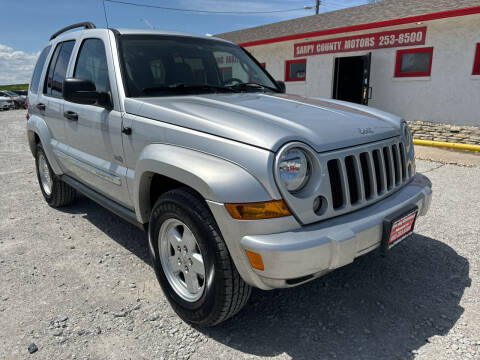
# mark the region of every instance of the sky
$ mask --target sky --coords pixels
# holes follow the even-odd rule
[[[102,0],[0,0],[0,85],[29,82],[37,57],[54,32],[73,23],[84,21],[91,21],[98,27],[106,27],[106,23]],[[201,34],[213,34],[231,31],[314,14],[314,10],[303,10],[304,6],[315,6],[315,0],[124,0],[131,2],[187,9],[222,11],[268,11],[299,8],[302,10],[268,14],[244,14],[238,15],[212,14],[174,11],[139,7],[109,2],[105,2],[108,23],[109,27],[126,28],[148,28],[147,22],[151,24],[157,29],[172,30]],[[369,0],[322,0],[321,12],[331,11],[350,6],[365,4]]]

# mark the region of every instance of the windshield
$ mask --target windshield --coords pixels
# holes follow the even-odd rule
[[[8,95],[16,97],[19,95],[11,91],[5,91]]]
[[[241,47],[221,41],[181,36],[147,35],[122,35],[120,39],[120,52],[122,60],[124,80],[127,94],[131,97],[176,95],[193,91],[208,92],[271,91],[279,91],[278,87],[265,70],[252,59]]]

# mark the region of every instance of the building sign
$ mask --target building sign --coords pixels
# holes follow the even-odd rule
[[[301,57],[314,55],[343,52],[397,47],[419,45],[425,44],[427,27],[418,27],[406,29],[389,31],[367,34],[345,37],[294,44],[294,57]]]

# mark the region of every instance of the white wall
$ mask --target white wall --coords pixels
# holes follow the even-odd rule
[[[480,14],[425,22],[421,26],[427,26],[426,44],[417,47],[434,46],[431,77],[418,78],[393,78],[397,49],[415,48],[408,47],[372,50],[372,58],[370,83],[373,89],[373,98],[369,101],[369,105],[403,116],[406,120],[419,120],[462,125],[473,125],[480,126],[480,76],[471,76],[476,43],[480,42]],[[368,51],[307,56],[307,80],[299,82],[287,82],[287,92],[310,97],[320,97],[331,98],[332,92],[334,61],[335,57],[365,55]],[[379,32],[387,30],[415,27],[415,23],[406,25],[328,36],[276,43],[250,47],[247,49],[261,62],[266,62],[267,69],[277,80],[284,80],[285,60],[293,59],[293,44],[306,41],[317,40],[360,34]]]

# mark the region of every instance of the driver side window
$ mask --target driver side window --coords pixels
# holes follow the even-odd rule
[[[79,51],[75,68],[74,75],[75,78],[88,79],[94,83],[98,92],[108,92],[110,89],[106,53],[104,44],[102,40],[93,38],[84,40]]]

